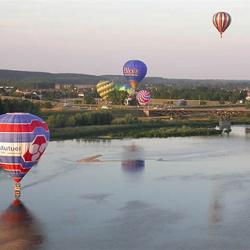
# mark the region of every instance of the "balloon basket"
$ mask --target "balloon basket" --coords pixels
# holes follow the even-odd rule
[[[19,183],[15,183],[14,194],[15,192],[15,197],[16,199],[20,198],[21,194],[21,184]]]

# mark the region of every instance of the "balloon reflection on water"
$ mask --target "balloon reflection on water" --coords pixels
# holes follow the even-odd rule
[[[44,237],[41,231],[39,224],[34,217],[30,212],[20,200],[16,199],[12,203],[0,216],[0,249],[5,250],[3,249],[28,250],[35,249],[41,245],[44,239]]]
[[[144,153],[143,148],[140,147],[135,145],[136,144],[132,144],[128,146],[126,146],[124,147],[124,151],[122,157],[121,165],[123,170],[127,172],[136,172],[143,171],[145,167]]]

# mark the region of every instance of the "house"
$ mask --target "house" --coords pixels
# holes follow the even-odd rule
[[[250,91],[247,91],[247,93],[246,100],[249,101],[250,101]]]

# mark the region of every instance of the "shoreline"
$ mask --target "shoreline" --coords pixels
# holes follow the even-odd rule
[[[51,129],[51,141],[74,139],[87,139],[85,140],[104,139],[108,140],[115,139],[140,138],[160,138],[177,137],[200,136],[214,136],[221,135],[222,131],[215,129],[216,125],[213,121],[211,122],[178,121],[170,122],[150,122],[146,123],[126,124],[101,125],[95,126],[96,125],[88,126],[71,127],[61,128],[55,128]]]

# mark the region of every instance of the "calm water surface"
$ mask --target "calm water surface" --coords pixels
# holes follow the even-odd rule
[[[23,180],[22,203],[12,204],[13,198],[11,178],[4,174],[0,174],[0,249],[56,249],[119,250],[188,249],[192,250],[211,249],[250,249],[250,138],[245,133],[245,128],[236,126],[230,136],[214,137],[195,137],[183,138],[115,140],[104,142],[69,141],[51,142],[42,160]],[[76,160],[100,154],[99,162],[77,163]]]

